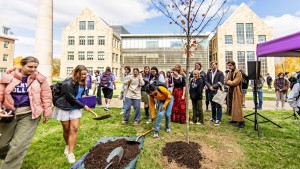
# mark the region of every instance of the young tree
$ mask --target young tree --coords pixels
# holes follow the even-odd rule
[[[181,33],[185,35],[184,52],[186,55],[186,71],[189,71],[189,59],[192,55],[192,51],[197,49],[196,44],[201,42],[196,42],[196,37],[200,34],[209,29],[212,32],[214,32],[225,16],[230,7],[226,6],[227,0],[150,0],[155,7],[155,8],[171,20],[169,24],[175,24],[179,29]],[[188,100],[186,103],[186,140],[189,144],[189,121]],[[186,88],[189,89],[189,78],[186,78]],[[186,90],[186,98],[189,98],[188,94],[188,90]]]

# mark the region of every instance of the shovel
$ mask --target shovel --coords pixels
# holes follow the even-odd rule
[[[97,117],[93,118],[95,120],[101,120],[106,119],[111,117],[111,115],[109,114],[101,116],[100,116],[97,114],[91,109],[87,110],[94,115]]]
[[[121,146],[119,147],[118,147],[113,150],[112,151],[109,155],[106,161],[107,161],[108,165],[104,168],[107,169],[114,163],[111,161],[114,157],[119,156],[119,159],[117,165],[119,164],[123,156],[124,152],[124,148]]]
[[[136,140],[129,140],[128,139],[127,144],[139,144],[141,143],[137,141],[141,138],[141,137],[146,135],[152,131],[152,130],[153,129],[149,130],[137,137]]]

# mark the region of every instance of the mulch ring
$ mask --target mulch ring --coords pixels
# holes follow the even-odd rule
[[[128,144],[126,139],[118,139],[120,140],[111,141],[104,143],[99,144],[92,148],[87,155],[84,160],[84,164],[86,169],[101,169],[105,168],[108,164],[106,160],[109,155],[114,148],[121,146],[124,148],[124,154],[118,166],[117,164],[118,160],[118,156],[112,159],[113,163],[109,168],[112,169],[119,169],[124,168],[140,153],[139,144]]]
[[[166,145],[163,149],[163,156],[167,156],[168,160],[169,164],[170,163],[174,160],[178,165],[185,166],[188,168],[197,169],[201,168],[200,160],[204,159],[203,158],[199,151],[201,147],[198,143],[192,142],[188,143],[181,141],[177,141],[179,142],[174,142],[166,143]]]

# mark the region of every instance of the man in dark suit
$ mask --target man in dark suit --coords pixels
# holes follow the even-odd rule
[[[218,90],[219,90],[224,83],[224,76],[223,72],[217,69],[218,65],[217,61],[213,61],[210,63],[211,71],[208,72],[206,77],[205,84],[206,85],[208,89],[208,93],[209,99],[211,103],[212,111],[212,116],[210,120],[210,121],[215,123],[215,125],[219,125],[222,118],[222,106],[219,104],[212,101],[212,98],[216,95],[217,91]]]

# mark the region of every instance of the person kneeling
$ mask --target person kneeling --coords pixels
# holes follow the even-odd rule
[[[151,118],[154,119],[155,113],[155,99],[157,100],[157,104],[156,109],[158,117],[156,119],[155,129],[154,134],[154,138],[158,138],[158,134],[159,132],[160,126],[164,112],[165,110],[166,124],[166,132],[170,132],[170,121],[173,103],[174,101],[174,99],[171,94],[169,90],[163,86],[156,86],[153,84],[149,84],[151,85],[147,86],[146,91],[148,93],[149,97],[150,108]]]

